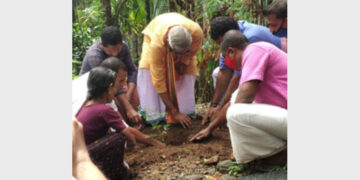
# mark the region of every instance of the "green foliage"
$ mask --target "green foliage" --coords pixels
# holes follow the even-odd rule
[[[73,72],[72,70],[73,77],[78,75],[81,67],[82,61],[88,48],[99,38],[102,30],[105,26],[103,18],[103,8],[101,5],[100,1],[94,1],[90,7],[75,11],[77,12],[78,22],[73,22],[72,37],[72,56]]]
[[[215,59],[219,48],[218,48],[217,44],[213,42],[209,36],[207,36],[204,43],[203,42],[202,50],[197,56],[197,62],[200,68],[199,69],[199,78],[198,76],[195,86],[196,96],[196,102],[198,103],[202,103],[211,101],[214,91],[212,72],[219,64],[218,60]],[[200,65],[203,64],[206,63],[206,65]],[[208,55],[213,55],[211,56]]]
[[[152,19],[158,15],[163,13],[168,12],[169,8],[169,5],[167,0],[152,0],[149,2],[153,5],[151,6],[150,4],[150,18]]]
[[[170,126],[172,125],[170,124],[161,124],[161,122],[159,121],[158,121],[151,123],[151,125],[153,130],[159,129],[160,133],[161,134],[155,135],[154,136],[154,137],[158,137],[160,140],[164,142],[165,140],[165,136],[166,136]]]
[[[212,71],[219,65],[218,57],[219,48],[208,34],[210,21],[215,17],[221,15],[232,16],[237,20],[247,20],[254,23],[264,24],[264,19],[259,16],[254,16],[257,6],[261,5],[262,10],[268,5],[266,0],[251,1],[245,0],[236,1],[232,0],[182,0],[180,4],[176,3],[176,11],[199,23],[204,31],[204,37],[202,49],[197,56],[197,62],[199,66],[199,75],[196,81],[195,90],[196,103],[202,103],[211,101],[214,92],[212,76]],[[75,0],[75,6],[76,22],[73,22],[73,27],[72,31],[73,35],[73,54],[72,58],[73,70],[73,78],[76,78],[80,70],[82,61],[87,50],[100,36],[102,29],[106,27],[105,22],[105,9],[100,0]],[[125,40],[129,46],[132,58],[137,65],[138,63],[142,49],[143,34],[141,33],[147,24],[147,14],[144,0],[127,0],[123,8],[120,9],[118,19],[115,20],[118,24]],[[150,20],[158,15],[170,11],[169,0],[149,0]],[[124,0],[110,0],[112,15],[116,13],[117,9]]]
[[[230,166],[228,169],[228,174],[234,176],[243,176],[248,172],[245,172],[243,171],[249,167],[249,165],[247,164],[237,164]]]
[[[72,68],[73,66],[72,71],[73,79],[76,79],[78,74],[79,74],[79,72],[81,68],[82,62],[77,60],[74,60],[73,58],[72,63]]]
[[[275,168],[268,170],[271,171],[287,171],[287,164],[286,164],[283,166],[275,167]]]

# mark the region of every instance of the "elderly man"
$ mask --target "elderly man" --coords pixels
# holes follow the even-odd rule
[[[225,63],[231,68],[235,70],[242,70],[242,75],[240,81],[238,90],[234,92],[230,103],[228,103],[221,109],[220,114],[208,127],[194,136],[191,140],[198,140],[208,136],[217,127],[227,122],[229,127],[233,153],[238,163],[247,163],[256,159],[260,159],[268,157],[283,151],[286,147],[287,141],[287,54],[269,43],[264,42],[250,43],[247,39],[241,32],[235,30],[231,30],[224,34],[221,50],[226,56]]]
[[[201,28],[198,24],[187,18],[177,13],[165,13],[154,18],[143,31],[144,37],[141,59],[139,64],[138,77],[138,88],[141,110],[148,123],[166,119],[167,123],[180,123],[184,128],[191,127],[191,120],[187,115],[195,114],[195,103],[194,88],[196,77],[198,73],[196,65],[196,54],[201,49],[203,33]]]
[[[287,0],[277,0],[273,2],[264,10],[264,16],[267,18],[269,30],[275,35],[279,37],[287,37]]]

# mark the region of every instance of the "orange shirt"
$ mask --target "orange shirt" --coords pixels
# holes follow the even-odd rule
[[[165,44],[165,37],[170,28],[176,25],[180,25],[184,27],[188,30],[192,37],[192,42],[189,53],[181,59],[181,63],[186,65],[184,72],[184,74],[192,74],[197,76],[198,72],[196,64],[196,55],[202,47],[202,43],[203,33],[201,27],[195,22],[185,17],[180,14],[174,13],[165,13],[154,18],[147,26],[142,32],[144,35],[144,41],[142,46],[142,50],[141,59],[139,63],[139,68],[146,68],[150,69],[150,73],[152,77],[152,82],[155,88],[158,93],[162,93],[167,92],[166,85],[166,74],[165,63],[164,59],[167,51]]]

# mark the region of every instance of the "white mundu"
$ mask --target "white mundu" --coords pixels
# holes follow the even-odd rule
[[[287,110],[283,108],[276,106],[264,104],[256,104],[234,103],[238,90],[233,93],[231,100],[231,104],[227,111],[226,117],[228,122],[233,152],[235,158],[238,163],[247,163],[256,159],[259,159],[271,156],[285,149],[287,145]]]

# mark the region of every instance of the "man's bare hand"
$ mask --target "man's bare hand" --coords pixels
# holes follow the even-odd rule
[[[126,112],[127,116],[132,123],[137,124],[141,123],[141,115],[136,111],[132,108]]]
[[[167,146],[163,143],[155,139],[151,138],[150,140],[149,138],[149,143],[154,146],[157,147],[165,147]]]
[[[202,130],[195,135],[189,140],[191,141],[197,141],[205,138],[210,136],[211,132],[210,128],[206,128]]]
[[[179,112],[177,112],[173,114],[172,117],[173,117],[175,121],[180,122],[180,124],[181,124],[183,128],[190,128],[192,127],[191,118],[184,114]]]
[[[218,105],[217,107],[210,107],[208,111],[203,118],[202,121],[201,125],[206,125],[204,124],[208,121],[209,117],[210,119],[214,119],[215,115],[216,116],[220,109]]]

